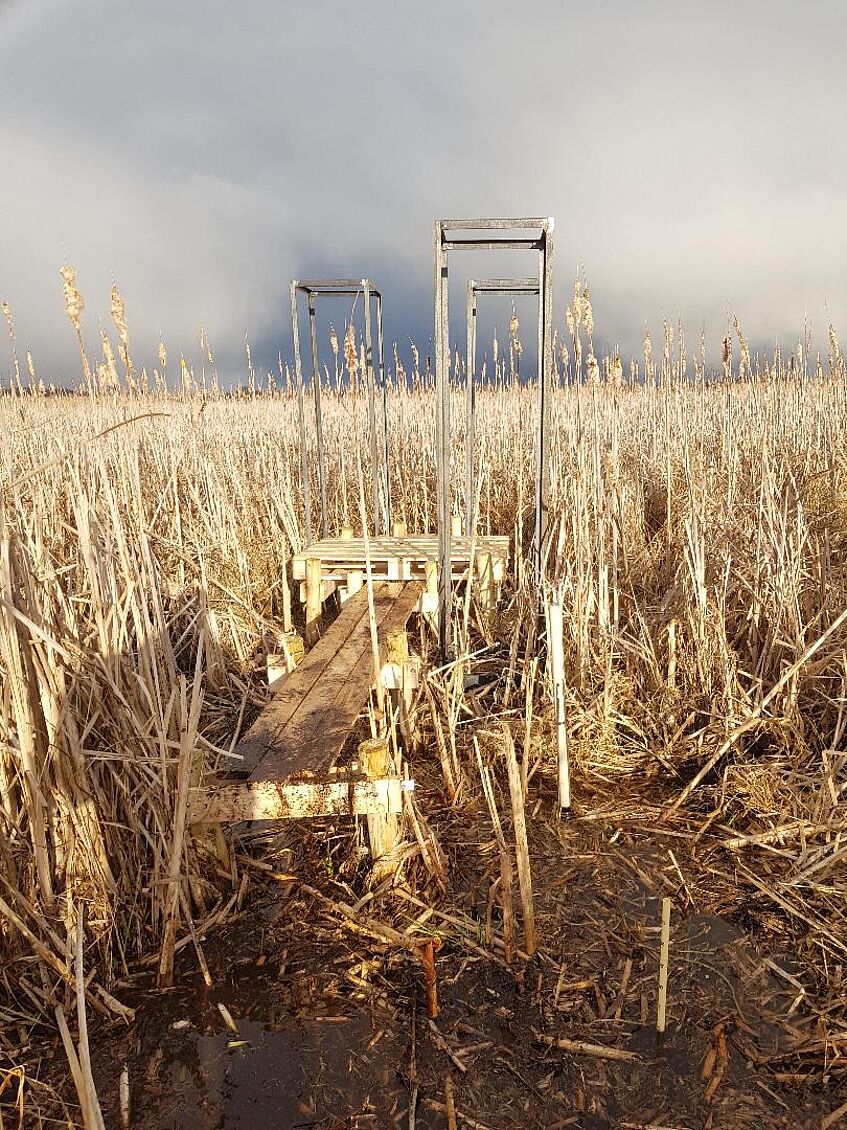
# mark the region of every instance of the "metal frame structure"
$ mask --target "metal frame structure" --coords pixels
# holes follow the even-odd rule
[[[380,533],[380,484],[376,400],[376,383],[373,360],[372,299],[376,299],[376,309],[379,385],[382,395],[382,456],[384,477],[385,507],[381,525],[383,535],[389,532],[391,508],[388,457],[387,393],[385,375],[382,295],[371,279],[364,279],[292,280],[290,289],[292,329],[301,437],[301,474],[305,513],[305,529],[307,545],[312,544],[311,499],[305,443],[305,392],[300,345],[298,294],[303,293],[307,297],[317,451],[321,514],[321,538],[328,538],[328,515],[325,455],[323,436],[321,393],[316,316],[317,298],[322,296],[353,297],[364,296],[364,330],[371,466],[372,470],[374,534]]]
[[[481,295],[516,297],[527,295],[540,295],[539,278],[493,278],[482,280],[469,279],[467,289],[467,342],[466,365],[466,532],[472,532],[475,523],[473,470],[473,449],[475,434],[476,343],[477,333],[477,298]]]
[[[449,287],[448,260],[450,251],[513,250],[537,250],[539,257],[538,364],[540,413],[536,465],[536,504],[535,537],[536,567],[540,573],[542,544],[547,524],[548,456],[546,442],[549,386],[553,368],[552,323],[553,257],[553,218],[475,219],[436,220],[434,232],[434,341],[437,401],[436,454],[439,504],[438,521],[440,569],[439,582],[439,638],[442,655],[448,654],[451,589],[450,458],[451,453],[450,398]]]

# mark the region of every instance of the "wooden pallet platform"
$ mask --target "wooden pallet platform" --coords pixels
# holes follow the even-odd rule
[[[375,677],[366,588],[362,589],[344,605],[338,617],[307,654],[302,664],[289,674],[235,748],[250,775],[249,780],[190,790],[189,818],[192,822],[249,819],[275,819],[343,812],[395,811],[400,783],[388,778],[368,782],[353,780],[329,781],[329,774],[368,699]],[[397,581],[374,584],[373,596],[382,663],[385,657],[388,634],[404,628],[420,600],[421,586],[417,583]],[[299,788],[304,783],[312,786],[312,790]]]
[[[372,575],[379,578],[425,580],[427,562],[438,564],[438,539],[435,534],[371,538],[369,547]],[[366,568],[366,552],[364,538],[330,538],[315,542],[292,558],[292,574],[294,580],[305,580],[307,576],[307,562],[315,559],[321,561],[321,576],[324,581],[344,581],[350,573],[363,572]],[[472,545],[476,559],[488,557],[503,570],[509,550],[509,538],[504,536],[477,537]],[[472,538],[464,536],[454,536],[451,541],[452,580],[461,580],[470,565]]]

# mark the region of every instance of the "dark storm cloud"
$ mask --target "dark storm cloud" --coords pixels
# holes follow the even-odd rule
[[[822,348],[828,317],[844,325],[847,301],[843,51],[847,20],[841,3],[582,4],[337,3],[81,2],[0,3],[3,114],[0,123],[0,290],[15,312],[19,336],[51,372],[73,371],[73,340],[62,313],[58,266],[64,257],[76,266],[86,301],[87,339],[96,344],[98,315],[106,325],[113,277],[125,293],[136,354],[150,364],[161,330],[171,350],[196,355],[199,326],[205,324],[222,365],[235,372],[248,330],[263,363],[290,349],[285,312],[289,277],[317,273],[373,275],[384,287],[388,339],[415,336],[425,350],[431,322],[431,230],[434,217],[467,214],[555,214],[558,314],[564,306],[577,263],[584,264],[594,294],[599,337],[638,351],[645,324],[682,316],[693,341],[704,322],[715,344],[730,310],[738,310],[751,343],[794,338],[807,311]]]

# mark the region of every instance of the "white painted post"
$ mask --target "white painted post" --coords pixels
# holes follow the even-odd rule
[[[660,1035],[665,1032],[666,1022],[666,1010],[668,979],[669,937],[671,902],[670,897],[665,897],[662,902],[662,914],[661,937],[658,996],[657,1031]]]
[[[563,612],[561,602],[553,599],[548,606],[548,625],[551,674],[555,711],[556,738],[558,761],[558,793],[560,809],[566,816],[570,815],[571,801],[565,694],[563,622]]]

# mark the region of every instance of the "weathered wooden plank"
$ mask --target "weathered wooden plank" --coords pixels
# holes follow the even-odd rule
[[[253,772],[251,780],[283,780],[306,770],[319,775],[327,771],[337,758],[365,703],[374,680],[373,661],[368,620],[366,616],[358,624],[334,662],[285,726],[268,735],[267,752]],[[422,590],[415,582],[392,582],[380,586],[375,595],[379,640],[383,654],[388,633],[404,626],[417,605]]]
[[[241,756],[240,766],[251,773],[267,751],[271,737],[282,729],[312,690],[326,669],[333,663],[357,625],[363,620],[367,623],[368,610],[367,593],[363,589],[357,596],[346,602],[337,618],[317,644],[309,650],[301,664],[288,675],[256,720],[236,745],[234,752]]]
[[[389,536],[372,537],[368,539],[370,546],[375,553],[386,551],[392,554],[402,553],[405,548],[414,547],[425,548],[437,546],[437,534],[423,534],[399,537]],[[306,558],[314,555],[315,551],[326,550],[334,552],[343,547],[354,547],[361,549],[364,545],[364,539],[360,537],[320,539],[296,555]],[[510,539],[505,535],[477,535],[475,545],[506,545]],[[473,539],[468,535],[456,534],[455,543],[459,551],[467,552]]]
[[[414,781],[391,777],[345,781],[285,782],[267,780],[231,783],[189,790],[188,823],[227,823],[254,820],[284,820],[335,815],[365,815],[378,812],[398,814],[402,811],[402,791],[414,789]]]
[[[434,559],[418,560],[406,557],[372,563],[372,576],[375,583],[383,581],[400,579],[424,581],[426,577],[427,565],[435,563]],[[330,581],[340,586],[355,571],[362,572],[362,567],[352,563],[342,563],[331,561],[323,561],[322,566],[323,585]],[[455,559],[452,564],[451,579],[456,583],[467,579],[469,562]]]
[[[284,744],[283,732],[298,713],[303,714],[310,710],[313,697],[322,679],[330,673],[332,684],[356,662],[364,646],[361,641],[369,639],[369,627],[367,589],[363,589],[355,598],[348,602],[324,636],[307,655],[304,661],[283,684],[278,694],[273,697],[234,750],[242,756],[241,767],[252,772],[272,747]],[[382,583],[374,587],[374,602],[377,624],[386,615],[402,586]]]

